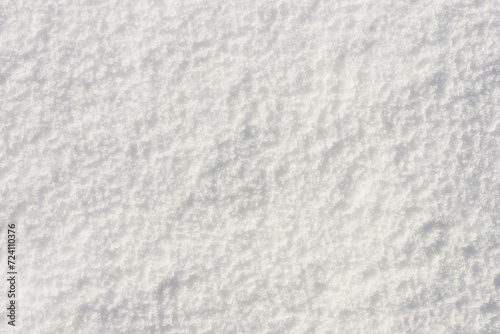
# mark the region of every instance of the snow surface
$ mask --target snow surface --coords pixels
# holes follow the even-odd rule
[[[18,223],[18,333],[500,333],[500,0],[209,1],[39,0],[1,0],[0,5],[0,179],[1,261],[6,261],[6,223]],[[3,310],[1,333],[11,332]],[[0,293],[1,305],[7,306],[6,292]],[[2,278],[2,291],[7,291],[7,282]]]

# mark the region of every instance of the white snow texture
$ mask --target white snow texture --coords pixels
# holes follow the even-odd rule
[[[1,0],[0,5],[0,233],[2,333],[351,333],[500,333],[500,0],[316,0],[312,1],[90,0]],[[7,226],[17,223],[18,296],[16,328],[7,325]]]

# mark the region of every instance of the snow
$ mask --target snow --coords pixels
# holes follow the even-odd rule
[[[17,332],[30,333],[500,333],[500,1],[494,0],[233,1],[4,0],[0,4],[0,227],[5,242],[8,223],[17,223],[18,292]],[[13,332],[5,317],[0,332]],[[1,243],[2,259],[7,260],[6,242]],[[2,305],[7,306],[7,296],[2,292]]]

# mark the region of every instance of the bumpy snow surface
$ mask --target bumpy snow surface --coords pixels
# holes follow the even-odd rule
[[[500,333],[500,0],[206,1],[70,0],[66,1],[2,0],[0,6],[0,234],[2,332],[26,333]],[[17,223],[17,270],[16,329],[7,324],[7,224]]]

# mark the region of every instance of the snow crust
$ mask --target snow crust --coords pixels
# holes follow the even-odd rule
[[[0,210],[2,241],[9,221],[18,223],[19,299],[19,333],[500,333],[500,2],[496,0],[210,1],[71,1],[4,0],[0,2]],[[9,332],[4,315],[0,331]],[[6,260],[5,242],[0,246]]]

